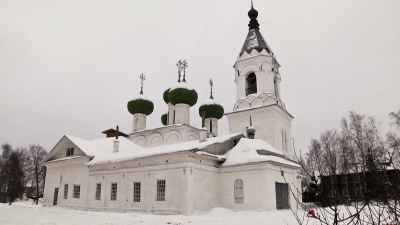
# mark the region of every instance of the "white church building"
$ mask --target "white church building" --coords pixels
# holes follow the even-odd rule
[[[153,129],[146,129],[146,119],[153,111],[154,105],[144,94],[142,89],[139,95],[127,104],[128,111],[133,115],[132,133],[127,134],[111,129],[104,131],[107,137],[95,140],[87,140],[67,135],[63,136],[41,163],[47,168],[43,201],[43,206],[51,206],[55,205],[90,210],[127,212],[136,211],[152,213],[168,213],[189,215],[197,211],[208,211],[215,207],[222,207],[234,210],[264,210],[296,208],[297,203],[292,193],[299,198],[301,178],[299,174],[300,165],[293,160],[291,129],[291,122],[293,118],[287,110],[281,98],[279,65],[274,54],[261,34],[257,20],[258,12],[252,7],[248,14],[250,18],[248,35],[234,65],[234,79],[236,84],[237,99],[232,112],[225,113],[221,105],[215,102],[211,91],[210,99],[199,107],[199,114],[203,119],[202,129],[190,125],[190,108],[197,103],[197,93],[186,81],[186,61],[177,62],[179,76],[176,84],[166,90],[163,97],[168,106],[168,113],[163,115],[161,119],[164,126]],[[218,120],[225,115],[228,119],[230,135],[218,135]],[[141,74],[142,87],[144,78]]]

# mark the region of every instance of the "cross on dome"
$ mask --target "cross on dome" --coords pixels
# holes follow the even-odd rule
[[[180,59],[176,64],[176,65],[178,68],[178,82],[181,82],[180,78],[181,76],[182,66],[182,62]]]
[[[212,79],[209,80],[210,88],[210,98],[213,99],[212,90],[213,83]]]
[[[143,83],[145,79],[145,77],[142,72],[139,77],[141,81],[141,90],[140,94],[143,94]]]
[[[186,61],[185,59],[182,63],[183,71],[184,72],[183,75],[183,80],[181,81],[186,82],[185,77],[186,73],[186,69],[188,66],[187,62]]]

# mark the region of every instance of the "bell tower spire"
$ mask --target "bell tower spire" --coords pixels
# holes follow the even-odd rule
[[[294,118],[287,112],[285,104],[283,103],[280,85],[281,81],[281,76],[279,71],[280,65],[277,60],[275,55],[260,32],[260,25],[257,19],[258,13],[251,1],[251,9],[247,12],[250,19],[248,26],[249,28],[247,36],[234,65],[237,100],[233,108],[233,112],[225,114],[228,119],[230,129],[230,133],[242,133],[246,136],[246,129],[249,122],[242,119],[251,117],[253,126],[257,131],[254,136],[255,139],[262,139],[266,141],[277,149],[282,151],[289,156],[293,156],[291,145],[291,120]],[[283,144],[286,141],[290,143]]]

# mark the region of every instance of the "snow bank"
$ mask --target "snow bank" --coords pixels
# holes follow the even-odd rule
[[[209,215],[216,216],[224,217],[227,216],[231,216],[235,213],[231,210],[226,208],[218,207],[213,208],[210,212]]]

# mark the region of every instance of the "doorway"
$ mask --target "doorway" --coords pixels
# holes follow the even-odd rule
[[[55,188],[54,195],[53,205],[57,205],[58,195],[59,188],[57,188],[59,187]]]

